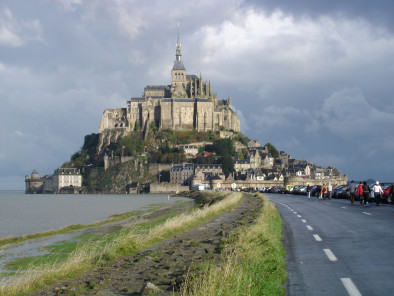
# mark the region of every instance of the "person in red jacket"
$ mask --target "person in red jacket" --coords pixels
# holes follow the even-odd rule
[[[364,204],[363,203],[363,186],[362,182],[360,182],[357,189],[357,196],[359,197],[360,201],[360,205]]]

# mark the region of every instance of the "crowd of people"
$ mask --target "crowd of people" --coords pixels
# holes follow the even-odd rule
[[[347,189],[349,193],[351,205],[353,205],[357,194],[360,201],[360,205],[368,206],[369,198],[371,193],[371,189],[366,182],[360,182],[357,188],[354,181],[351,182]],[[332,191],[333,187],[329,182],[327,185],[323,184],[320,191],[319,199],[323,199],[323,200],[327,199],[331,200],[332,196]],[[376,207],[380,205],[381,197],[383,193],[383,190],[381,186],[378,181],[372,186],[373,196],[376,203]],[[308,198],[310,198],[311,191],[311,187],[308,185],[306,190]],[[391,189],[393,191],[393,185]]]

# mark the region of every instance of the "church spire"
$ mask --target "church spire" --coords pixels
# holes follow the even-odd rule
[[[176,48],[176,58],[174,64],[173,70],[185,70],[185,68],[183,64],[181,50],[180,36],[179,31],[179,25],[180,27],[179,21],[177,24],[178,28],[178,32]]]

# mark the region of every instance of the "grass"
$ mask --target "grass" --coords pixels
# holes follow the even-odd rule
[[[80,274],[89,269],[100,266],[105,266],[113,259],[124,255],[133,254],[166,239],[207,221],[213,217],[236,206],[241,201],[241,194],[237,193],[233,193],[226,198],[208,207],[194,210],[188,213],[183,213],[171,218],[156,226],[150,225],[150,231],[145,230],[140,233],[133,231],[120,231],[115,235],[105,236],[101,239],[87,242],[76,248],[68,257],[65,261],[45,263],[38,265],[30,265],[28,272],[23,273],[19,276],[11,277],[7,281],[0,283],[0,295],[26,295],[49,285],[57,281],[71,278]],[[220,194],[218,198],[223,197]]]
[[[285,251],[282,245],[282,221],[274,206],[268,201],[266,197],[261,196],[264,204],[261,215],[257,218],[256,223],[251,226],[240,227],[235,234],[229,237],[223,248],[223,260],[220,264],[213,262],[207,266],[204,273],[194,277],[190,275],[181,288],[181,296],[192,296],[247,295],[285,295],[286,292],[283,285],[287,278],[286,270],[285,255]]]
[[[41,251],[52,253],[43,255],[19,258],[10,261],[5,264],[4,268],[8,270],[20,270],[18,271],[33,269],[44,264],[45,265],[57,262],[63,262],[67,260],[69,256],[79,248],[82,248],[84,244],[90,244],[93,240],[99,246],[105,248],[106,244],[110,243],[120,235],[126,235],[132,231],[135,234],[146,233],[154,227],[179,214],[178,209],[169,209],[169,212],[152,219],[147,222],[139,223],[132,229],[116,230],[107,235],[96,233],[88,233],[75,237],[71,240],[60,241],[52,245],[44,246]],[[127,214],[120,214],[111,216],[111,222],[118,218],[123,220],[125,216],[130,216]],[[11,276],[15,275],[12,273],[7,273]],[[142,213],[138,213],[137,215],[142,215]],[[151,212],[151,210],[143,213]],[[159,209],[160,207],[154,208]]]
[[[100,226],[105,224],[122,220],[134,216],[142,214],[141,212],[132,211],[134,212],[129,212],[121,214],[111,215],[106,221],[98,222],[86,225],[79,224],[71,225],[67,226],[56,231],[54,230],[50,230],[43,232],[31,234],[26,235],[17,237],[9,237],[0,239],[0,246],[1,246],[13,243],[18,243],[26,241],[31,239],[40,238],[61,234],[68,233],[72,231],[90,228]]]

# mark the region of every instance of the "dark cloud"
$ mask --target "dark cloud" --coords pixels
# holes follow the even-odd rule
[[[0,5],[0,94],[0,135],[0,189],[13,188],[23,189],[23,176],[36,168],[41,175],[50,173],[79,149],[86,134],[97,132],[101,115],[105,108],[125,107],[129,97],[141,95],[146,84],[168,84],[174,59],[177,34],[177,21],[181,23],[181,37],[183,58],[188,74],[202,74],[204,79],[211,81],[214,90],[222,99],[230,95],[241,120],[241,130],[252,138],[258,138],[261,143],[270,142],[295,157],[310,160],[319,164],[335,166],[355,179],[379,178],[380,180],[389,179],[392,172],[394,140],[390,132],[394,110],[393,90],[394,37],[390,27],[392,3],[384,1],[345,1],[333,1],[323,4],[318,1],[199,1],[193,4],[185,1],[151,1],[147,2],[62,0],[58,1],[3,1]]]
[[[326,1],[304,0],[299,0],[295,1],[291,0],[277,0],[273,1],[269,0],[247,0],[242,4],[246,6],[252,5],[272,12],[278,9],[291,14],[297,17],[309,16],[314,17],[318,17],[322,15],[332,15],[341,16],[345,18],[358,18],[360,17],[377,24],[388,28],[392,31],[394,31],[394,20],[393,16],[394,6],[394,2],[390,0],[378,0],[374,1],[366,0],[334,0]]]

